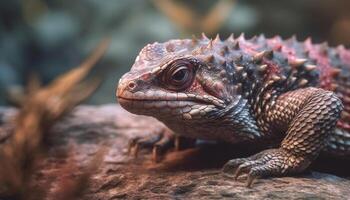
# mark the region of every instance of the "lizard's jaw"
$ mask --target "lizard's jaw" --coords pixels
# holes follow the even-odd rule
[[[155,117],[161,120],[165,117],[170,117],[179,118],[185,120],[199,119],[212,111],[217,110],[224,106],[224,103],[220,100],[214,97],[206,96],[208,95],[198,97],[192,94],[178,93],[169,93],[164,91],[154,90],[149,90],[146,92],[141,92],[139,91],[134,93],[127,90],[122,91],[118,88],[117,95],[119,104],[125,109],[132,113],[136,114],[147,115]]]
[[[185,120],[198,119],[208,113],[214,110],[217,110],[220,103],[216,101],[213,105],[213,100],[197,98],[192,95],[187,95],[183,93],[169,93],[149,90],[145,93],[138,92],[134,93],[128,92],[121,93],[123,94],[118,93],[118,100],[121,106],[125,109],[132,113],[137,114],[153,116],[162,120],[162,118],[167,117],[179,118]]]

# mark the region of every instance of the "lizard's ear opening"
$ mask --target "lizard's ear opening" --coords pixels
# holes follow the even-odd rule
[[[195,76],[195,73],[194,66],[190,61],[186,60],[177,60],[172,63],[165,69],[161,75],[161,81],[164,86],[170,90],[179,91],[187,89],[192,83]]]

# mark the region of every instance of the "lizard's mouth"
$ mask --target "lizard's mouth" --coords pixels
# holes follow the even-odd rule
[[[120,104],[124,107],[124,106],[128,106],[128,107],[132,106],[136,108],[143,108],[147,109],[154,108],[159,109],[168,107],[169,108],[175,108],[184,107],[190,105],[190,106],[195,105],[208,105],[203,102],[187,100],[166,100],[158,99],[160,100],[144,99],[133,99],[121,97],[117,97]]]
[[[217,109],[217,106],[210,104],[208,104],[202,101],[182,100],[162,100],[142,99],[144,100],[136,99],[131,99],[122,97],[118,97],[119,104],[125,109],[132,113],[136,114],[152,116],[157,118],[160,120],[169,119],[173,120],[177,118],[188,120],[193,119],[200,118],[208,113]]]
[[[117,96],[119,100],[119,101],[134,102],[139,102],[137,103],[146,102],[181,102],[193,102],[199,104],[213,105],[219,107],[224,108],[225,106],[225,102],[213,96],[209,95],[201,95],[181,93],[172,93],[164,91],[159,90],[149,90],[145,92],[138,91],[136,92],[132,92],[125,90],[121,91],[117,91],[116,97]]]
[[[215,97],[206,95],[202,96],[190,94],[180,93],[164,93],[164,95],[163,95],[158,92],[159,93],[154,93],[154,95],[147,95],[147,93],[137,94],[137,92],[135,93],[127,92],[127,94],[120,95],[120,94],[117,95],[119,102],[130,103],[134,102],[136,104],[143,104],[141,103],[148,104],[157,103],[161,104],[157,107],[162,107],[161,103],[168,102],[168,104],[174,104],[174,106],[181,104],[180,102],[192,102],[196,104],[209,105],[211,105],[219,107],[225,107],[225,105],[223,101]]]

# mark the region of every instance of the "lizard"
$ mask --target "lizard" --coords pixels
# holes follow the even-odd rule
[[[170,40],[162,43],[156,42],[145,46],[138,55],[130,71],[121,77],[116,91],[116,95],[121,106],[132,113],[151,116],[164,123],[166,127],[152,137],[131,139],[130,148],[137,151],[139,147],[153,146],[154,159],[157,159],[157,154],[177,138],[183,138],[221,141],[234,144],[248,143],[263,144],[273,141],[273,148],[266,144],[266,150],[246,158],[237,158],[230,160],[224,165],[224,169],[235,169],[234,178],[236,179],[243,173],[247,173],[246,184],[251,187],[253,180],[261,177],[282,176],[303,172],[322,152],[332,156],[350,157],[350,51],[343,46],[329,47],[327,43],[313,43],[310,37],[303,41],[298,41],[295,36],[285,40],[279,36],[268,38],[263,35],[245,38],[244,33],[235,38],[232,34],[223,41],[218,34],[213,40],[203,34],[200,38]]]

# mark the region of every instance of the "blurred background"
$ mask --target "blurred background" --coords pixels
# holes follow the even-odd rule
[[[9,105],[11,98],[22,91],[26,85],[30,74],[37,74],[44,84],[79,64],[104,37],[111,37],[111,44],[106,54],[99,63],[92,75],[104,75],[104,83],[87,103],[96,104],[115,102],[115,87],[121,75],[129,70],[141,48],[147,44],[156,41],[162,42],[171,39],[192,37],[192,34],[198,35],[202,32],[206,32],[208,36],[214,37],[218,32],[223,39],[231,33],[238,35],[243,31],[247,37],[262,33],[269,37],[279,34],[285,39],[295,34],[300,41],[311,35],[314,42],[328,41],[332,45],[344,44],[349,47],[350,41],[350,0],[295,0],[291,1],[283,0],[220,0],[216,1],[208,0],[73,0],[0,0],[0,105]]]

